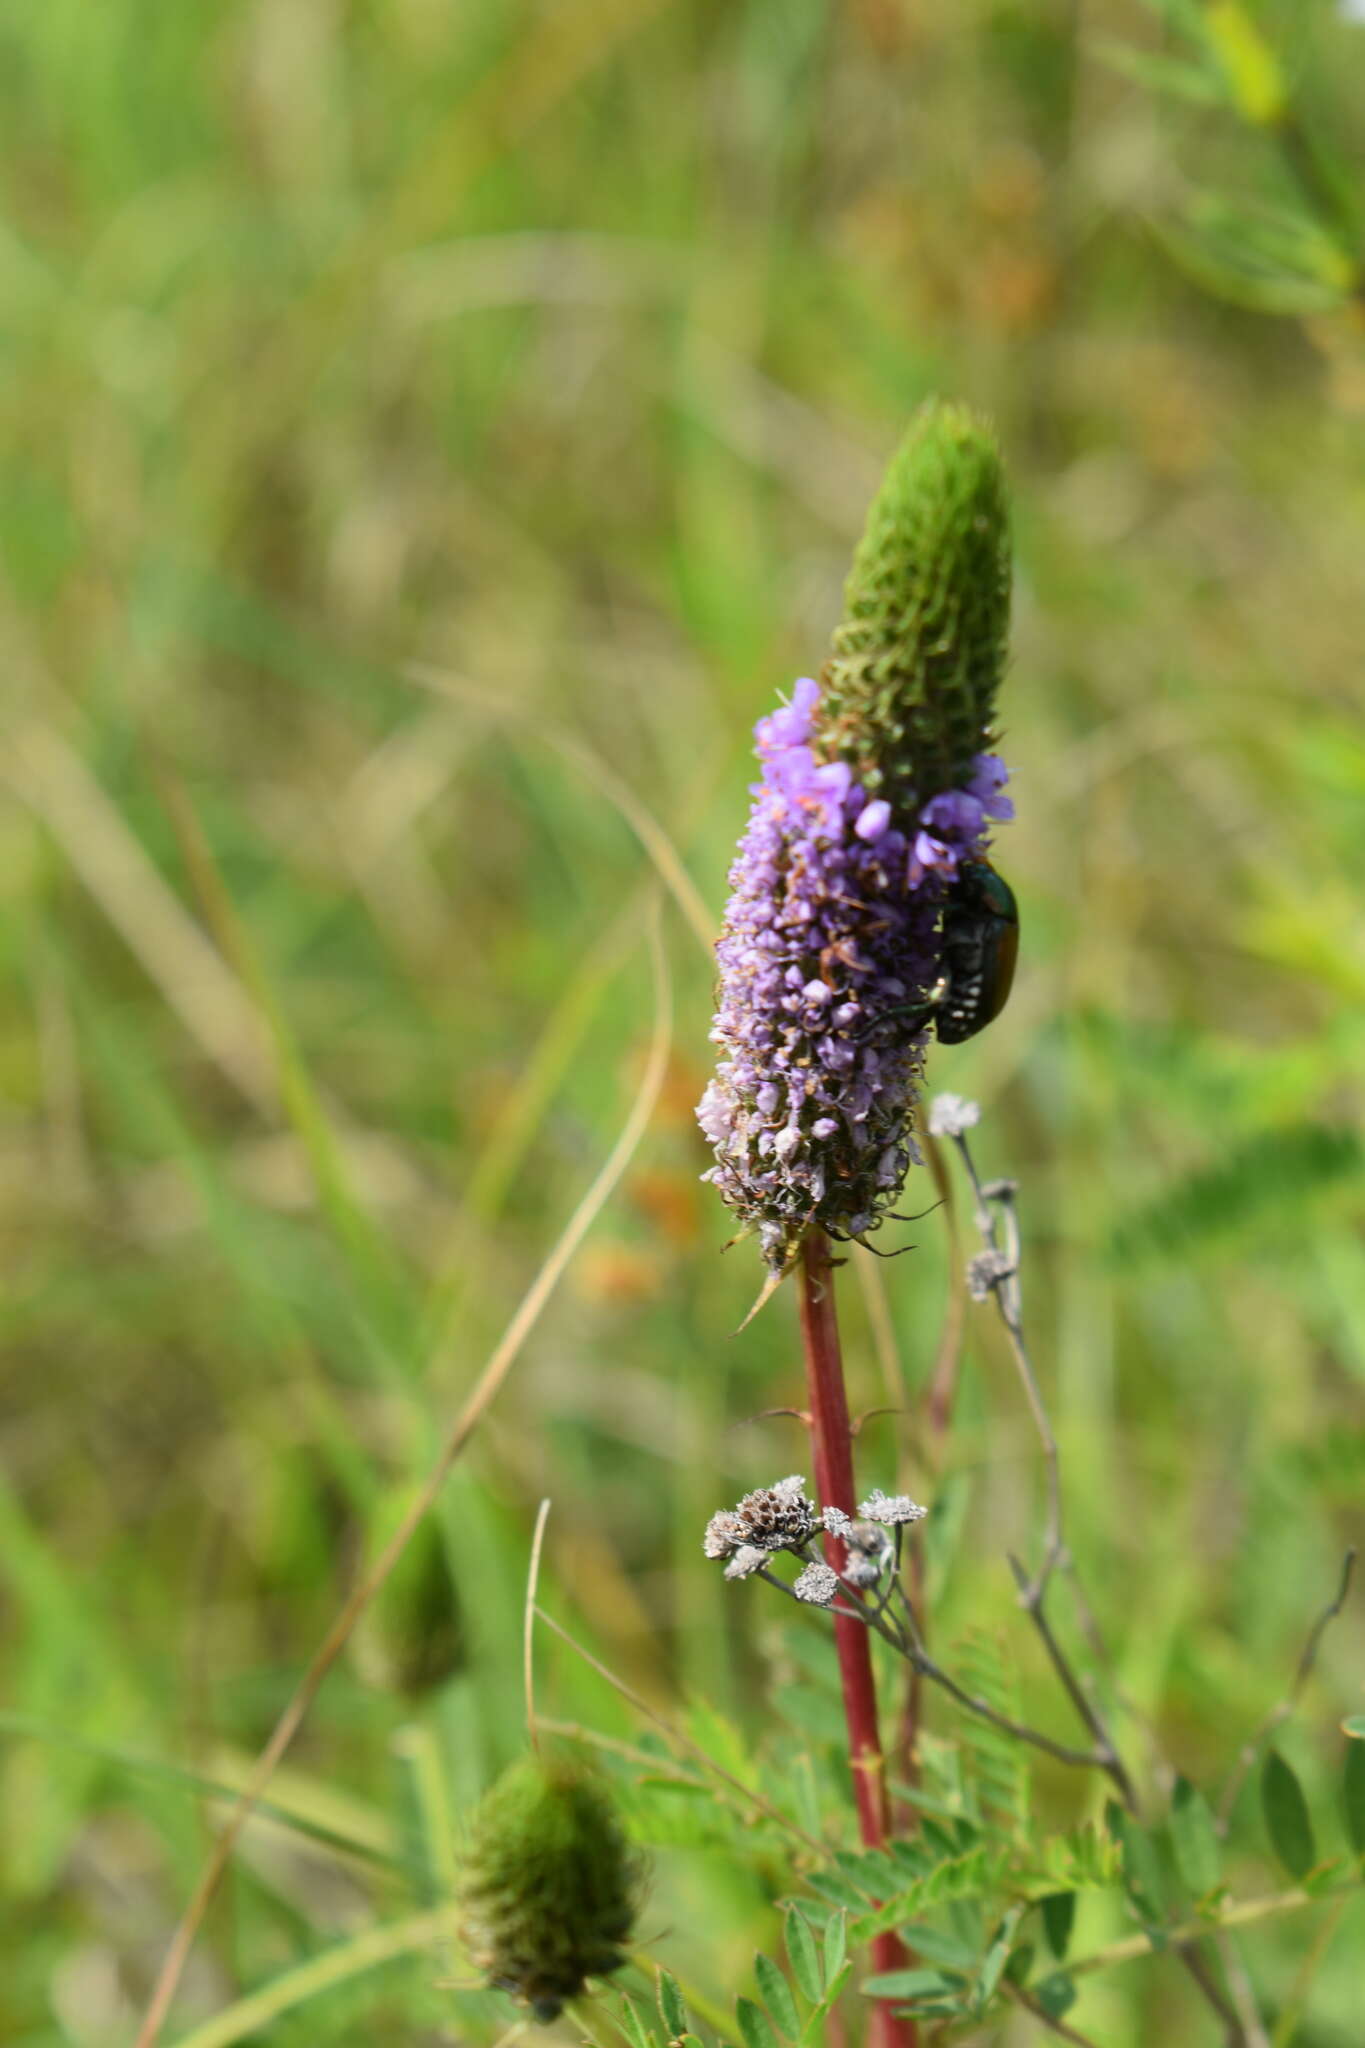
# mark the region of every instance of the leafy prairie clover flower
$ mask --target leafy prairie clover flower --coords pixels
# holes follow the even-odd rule
[[[818,1226],[837,1238],[863,1238],[891,1208],[915,1153],[909,1127],[927,1034],[916,1011],[940,975],[941,915],[962,864],[984,856],[992,821],[1012,816],[1004,766],[988,746],[1008,622],[1009,552],[1003,483],[994,439],[962,409],[932,405],[918,416],[876,500],[846,590],[847,614],[820,682],[803,677],[787,703],[756,726],[760,772],[747,829],[730,873],[731,896],[717,953],[720,989],[712,1035],[721,1057],[697,1113],[716,1158],[708,1177],[758,1242],[774,1277],[791,1269],[806,1231]]]
[[[575,1763],[529,1756],[516,1763],[495,1783],[476,1811],[461,1893],[464,1936],[491,1988],[509,1992],[543,2022],[558,2017],[565,2002],[581,1994],[585,1978],[610,1974],[625,1961],[621,1948],[632,1928],[640,1886],[640,1865],[630,1849],[602,1783]]]

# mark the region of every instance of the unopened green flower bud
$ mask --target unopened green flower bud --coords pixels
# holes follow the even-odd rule
[[[366,1682],[418,1699],[450,1679],[465,1662],[465,1637],[459,1595],[442,1531],[430,1514],[418,1524],[388,1578],[363,1615],[351,1642],[352,1661]],[[410,1505],[410,1490],[396,1494],[376,1517],[367,1535],[366,1550],[371,1560],[380,1553]]]
[[[845,589],[845,619],[834,635],[832,654],[823,671],[815,737],[816,750],[848,761],[867,793],[888,799],[894,816],[970,780],[972,759],[991,745],[994,701],[1006,660],[1011,578],[1008,505],[998,446],[991,431],[964,406],[932,401],[918,411],[875,499]]]
[[[476,1812],[461,1893],[465,1939],[491,1987],[509,1992],[538,2019],[549,2021],[583,1991],[585,1978],[608,1975],[625,1961],[620,1946],[629,1937],[638,1901],[640,1870],[603,1784],[574,1762],[529,1756],[510,1767],[485,1796]]]

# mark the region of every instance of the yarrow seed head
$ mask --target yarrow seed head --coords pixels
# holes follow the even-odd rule
[[[730,878],[731,894],[718,950],[718,1007],[711,1035],[721,1057],[696,1114],[716,1157],[707,1174],[778,1276],[790,1269],[810,1228],[858,1240],[892,1207],[916,1151],[909,1129],[927,1033],[911,1017],[939,976],[942,912],[962,864],[984,857],[992,821],[1012,816],[1004,765],[989,749],[994,694],[1003,665],[1009,589],[1009,541],[998,452],[990,435],[958,407],[929,407],[916,420],[874,505],[846,592],[847,616],[822,682],[801,678],[790,701],[755,727],[761,777]]]
[[[974,1302],[985,1302],[1002,1281],[1012,1276],[1016,1269],[1014,1262],[1002,1251],[991,1247],[976,1254],[969,1260],[966,1277],[969,1295]]]
[[[846,1551],[843,1578],[860,1589],[872,1588],[881,1580],[893,1557],[892,1542],[886,1526],[867,1520],[849,1521],[842,1537]]]
[[[932,1099],[928,1115],[928,1131],[933,1137],[958,1137],[979,1123],[981,1113],[979,1105],[975,1101],[950,1093],[941,1093]]]
[[[859,1515],[863,1520],[888,1526],[908,1525],[924,1519],[928,1511],[925,1507],[916,1503],[907,1495],[888,1496],[879,1489],[875,1489],[859,1507]]]
[[[793,1584],[792,1590],[797,1599],[806,1603],[826,1607],[832,1605],[837,1595],[840,1583],[838,1575],[832,1567],[822,1561],[809,1563]]]
[[[726,1564],[723,1576],[728,1580],[739,1580],[752,1575],[765,1567],[769,1561],[770,1554],[767,1550],[751,1545],[745,1544],[735,1551]]]
[[[821,1526],[815,1505],[806,1495],[804,1477],[795,1474],[766,1488],[757,1489],[744,1496],[734,1509],[719,1511],[708,1524],[703,1540],[704,1555],[714,1559],[729,1558],[747,1546],[764,1554],[801,1547]],[[727,1572],[727,1576],[743,1576],[748,1574]]]

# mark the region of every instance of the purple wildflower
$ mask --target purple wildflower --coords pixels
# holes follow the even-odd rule
[[[717,1158],[707,1175],[748,1230],[757,1230],[763,1255],[775,1275],[791,1267],[804,1232],[817,1224],[839,1238],[861,1238],[893,1203],[915,1152],[909,1129],[926,1032],[908,1030],[904,1012],[924,996],[938,976],[939,912],[960,863],[983,854],[990,819],[1010,815],[1003,764],[993,754],[976,755],[968,787],[934,794],[919,810],[868,797],[845,760],[821,760],[811,744],[820,686],[803,677],[790,703],[760,721],[755,732],[761,769],[748,826],[729,876],[732,892],[718,949],[719,1005],[711,1036],[722,1056],[696,1114]]]

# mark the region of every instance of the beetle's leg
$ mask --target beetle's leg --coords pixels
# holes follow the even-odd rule
[[[896,1006],[881,1012],[853,1035],[861,1039],[891,1020],[911,1019],[910,1032],[920,1030],[943,1005],[949,992],[948,976],[941,976],[926,999],[918,1003]]]

